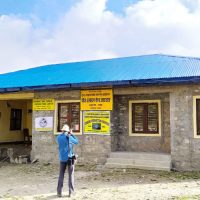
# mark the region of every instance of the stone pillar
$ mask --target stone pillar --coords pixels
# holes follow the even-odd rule
[[[179,170],[183,170],[185,171],[189,170],[192,170],[191,159],[192,155],[191,148],[191,144],[193,137],[193,126],[192,128],[193,122],[192,105],[193,103],[192,92],[190,88],[185,86],[178,89],[174,90],[174,92],[170,93],[170,121],[171,143],[171,148],[172,164],[172,168]]]

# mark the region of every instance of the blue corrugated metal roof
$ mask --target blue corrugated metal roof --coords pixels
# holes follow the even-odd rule
[[[0,89],[10,88],[10,90],[19,88],[23,89],[27,88],[48,87],[64,85],[82,85],[86,84],[97,83],[97,85],[107,83],[113,84],[128,83],[126,82],[133,83],[156,83],[156,80],[164,81],[165,83],[173,81],[190,80],[189,77],[200,79],[200,58],[184,57],[161,55],[146,55],[142,56],[138,56],[100,60],[80,62],[69,63],[48,65],[14,72],[0,75]]]

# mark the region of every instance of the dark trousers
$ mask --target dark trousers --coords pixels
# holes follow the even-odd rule
[[[58,181],[57,192],[59,194],[63,193],[62,192],[64,177],[67,165],[68,167],[68,180],[69,196],[74,190],[74,164],[71,163],[73,162],[69,162],[69,161],[67,162],[60,162],[60,169]]]

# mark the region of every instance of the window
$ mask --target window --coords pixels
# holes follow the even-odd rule
[[[130,120],[129,125],[130,123],[129,130],[131,131],[130,134],[135,135],[145,135],[143,134],[152,135],[160,135],[160,101],[158,100],[150,100],[148,101],[130,101],[129,104],[129,108]]]
[[[10,130],[21,130],[22,116],[22,109],[13,109],[12,107],[11,111],[10,120]]]
[[[196,118],[197,130],[197,134],[196,132],[197,136],[200,136],[200,99],[196,99]]]
[[[193,99],[193,121],[194,137],[196,138],[200,138],[200,96],[194,96]]]
[[[75,103],[66,103],[62,102],[64,103],[58,103],[58,118],[57,116],[58,122],[57,127],[57,131],[60,132],[64,124],[68,124],[73,130],[73,132],[80,132],[80,104],[79,102]]]

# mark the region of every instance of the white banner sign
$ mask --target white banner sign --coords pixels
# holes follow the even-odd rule
[[[38,131],[52,131],[53,129],[53,117],[38,117],[36,118],[35,119],[35,130]]]

